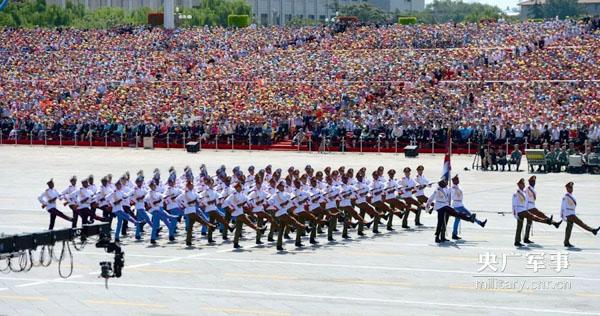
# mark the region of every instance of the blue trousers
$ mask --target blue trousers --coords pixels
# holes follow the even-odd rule
[[[208,223],[209,221],[209,216],[203,211],[198,207],[196,207],[196,214],[207,221]],[[201,229],[201,233],[205,235],[208,231],[208,229],[206,225],[202,225]],[[224,212],[219,208],[218,207],[218,212],[223,216],[224,216]],[[186,228],[187,230],[187,226],[186,224]],[[187,216],[186,219],[187,221]]]
[[[152,212],[152,227],[151,240],[156,240],[158,232],[158,228],[160,227],[160,221],[162,221],[167,227],[169,231],[169,237],[174,237],[175,233],[175,228],[177,221],[177,216],[174,216],[167,213],[161,208]]]
[[[467,216],[471,216],[471,212],[467,210],[464,206],[460,206],[462,207],[456,207],[455,209],[458,213],[463,214]],[[458,230],[461,219],[457,217],[458,218],[455,218],[453,229],[453,235],[458,235]],[[480,223],[482,222],[477,219],[475,219],[475,222],[479,224],[482,224]]]
[[[119,235],[121,232],[123,225],[123,221],[128,221],[136,225],[137,225],[137,221],[130,215],[124,211],[116,211],[118,212],[113,212],[113,214],[117,219],[117,225],[115,231],[115,241],[119,241]]]
[[[175,208],[173,209],[167,211],[167,212],[172,215],[177,216],[177,217],[182,216],[184,217],[185,226],[186,232],[189,225],[189,220],[187,216],[186,217],[184,211],[180,208]],[[177,228],[176,225],[175,223],[175,228]]]
[[[207,222],[209,222],[209,218],[203,210],[201,210],[197,205],[196,208],[196,212],[195,212],[199,217],[203,219]],[[207,226],[203,225],[202,224],[201,232],[203,233],[207,233]],[[186,215],[186,220],[188,220],[187,216]],[[187,230],[187,227],[186,228]]]
[[[137,239],[141,238],[141,231],[142,225],[145,221],[145,223],[149,223],[151,227],[153,226],[152,222],[145,209],[137,209],[136,215],[138,220],[139,224],[136,225],[136,231],[135,236]]]

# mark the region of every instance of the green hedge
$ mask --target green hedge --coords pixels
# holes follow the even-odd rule
[[[405,25],[416,24],[417,20],[417,18],[415,17],[399,17],[398,19],[398,23],[402,25]]]
[[[228,18],[228,25],[230,26],[242,28],[247,26],[250,25],[250,19],[248,15],[229,15]]]
[[[530,22],[535,22],[540,23],[544,22],[544,19],[542,18],[531,18],[527,20]]]

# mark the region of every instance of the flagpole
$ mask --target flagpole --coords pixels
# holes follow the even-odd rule
[[[451,131],[451,127],[449,127],[448,130],[448,136],[449,150],[449,154],[451,157],[452,153],[452,144]]]

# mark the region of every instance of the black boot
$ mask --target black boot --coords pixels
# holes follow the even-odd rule
[[[423,225],[420,221],[420,217],[422,210],[423,209],[419,208],[416,213],[415,218],[415,226],[423,226]]]
[[[569,248],[574,247],[574,246],[570,244],[570,239],[573,227],[573,222],[571,221],[567,221],[567,226],[565,232],[564,246]]]
[[[534,243],[533,241],[529,239],[531,229],[532,225],[531,223],[527,223],[525,229],[525,234],[523,242],[526,244],[529,244]]]
[[[517,226],[516,230],[515,239],[514,245],[518,247],[523,247],[523,244],[521,244],[521,236],[523,223],[523,219],[518,219],[517,222]]]

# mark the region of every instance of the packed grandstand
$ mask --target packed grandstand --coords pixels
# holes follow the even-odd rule
[[[579,148],[600,139],[600,32],[589,23],[567,20],[559,21],[510,23],[365,26],[251,27],[241,29],[213,28],[190,28],[171,31],[146,27],[105,30],[46,29],[4,29],[0,46],[0,102],[2,140],[69,141],[130,142],[136,136],[154,136],[157,143],[181,144],[186,140],[243,144],[267,145],[291,139],[304,145],[326,139],[334,145],[344,141],[347,146],[381,146],[388,147],[413,141],[422,145],[445,142],[450,127],[453,141],[457,146],[468,142],[498,144],[527,142],[532,145],[573,143]]]

